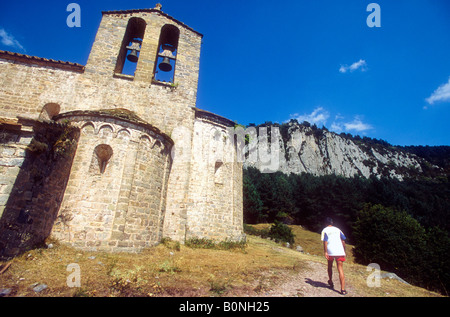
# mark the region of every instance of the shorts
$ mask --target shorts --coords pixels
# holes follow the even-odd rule
[[[330,261],[337,260],[335,261],[340,261],[344,262],[346,260],[345,256],[329,256],[328,259]]]

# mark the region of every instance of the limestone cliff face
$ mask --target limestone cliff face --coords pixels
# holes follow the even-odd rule
[[[422,166],[429,163],[417,156],[392,146],[367,142],[359,138],[348,138],[327,130],[291,122],[280,126],[267,127],[267,137],[262,134],[259,127],[258,142],[248,146],[246,151],[257,150],[258,160],[246,160],[245,167],[252,166],[264,172],[273,172],[280,171],[288,174],[292,173],[299,174],[304,172],[318,176],[332,174],[348,177],[359,175],[367,178],[373,175],[379,177],[383,176],[402,180],[406,177],[415,177],[422,172]],[[262,145],[267,143],[267,149]]]

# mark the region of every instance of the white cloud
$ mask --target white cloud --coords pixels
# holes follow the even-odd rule
[[[363,133],[369,130],[373,129],[373,126],[367,123],[363,122],[363,119],[359,116],[354,116],[354,119],[351,121],[346,120],[342,115],[338,114],[334,116],[334,121],[331,123],[330,130],[337,133],[346,132],[352,132]],[[327,121],[330,117],[330,113],[322,107],[317,107],[309,114],[305,114],[301,115],[297,114],[299,113],[291,115],[291,119],[296,119],[300,123],[306,121],[312,124],[316,124],[318,127],[325,126]]]
[[[369,124],[362,122],[362,121],[359,117],[355,117],[353,121],[344,123],[345,130],[348,131],[365,132],[365,131],[373,129],[373,127]]]
[[[2,28],[0,28],[0,41],[2,44],[12,48],[21,49],[19,50],[25,51],[24,47],[10,34],[7,32]]]
[[[329,129],[337,133],[346,132],[350,132],[363,133],[369,130],[370,130],[374,128],[369,124],[368,123],[364,123],[358,116],[356,116],[353,121],[343,122],[334,121]]]
[[[339,133],[343,132],[344,128],[344,126],[342,122],[338,122],[344,119],[343,115],[337,114],[332,124],[331,125],[330,130],[335,132]]]
[[[427,103],[431,105],[435,103],[440,101],[443,102],[450,102],[450,76],[449,79],[447,83],[443,84],[436,89],[431,95],[430,97],[426,98]]]
[[[352,64],[350,66],[346,65],[341,65],[339,72],[344,73],[348,72],[348,71],[352,72],[357,70],[359,69],[362,71],[366,71],[367,69],[367,64],[365,60],[361,59],[359,61]]]
[[[296,114],[291,115],[291,119],[295,119],[300,123],[306,121],[312,124],[315,124],[320,127],[325,124],[327,120],[329,117],[329,113],[325,109],[321,107],[316,107],[318,108],[314,109],[312,113],[308,114],[299,115],[298,113]]]
[[[344,127],[342,127],[344,126],[340,123],[333,122],[330,128],[330,130],[336,132],[336,133],[340,133],[343,132]]]

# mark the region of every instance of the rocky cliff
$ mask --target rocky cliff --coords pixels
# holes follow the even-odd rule
[[[402,147],[395,147],[382,140],[367,138],[354,137],[348,134],[337,134],[324,128],[320,129],[305,122],[301,125],[293,119],[291,122],[282,124],[265,124],[255,127],[247,127],[247,131],[255,128],[258,134],[257,142],[251,137],[247,139],[245,167],[252,166],[263,172],[273,172],[280,171],[288,174],[292,173],[299,174],[304,172],[318,176],[322,175],[333,174],[349,177],[359,175],[367,178],[371,176],[395,178],[401,180],[410,177],[437,175],[444,175],[444,169]],[[250,153],[257,153],[257,159],[248,159]]]

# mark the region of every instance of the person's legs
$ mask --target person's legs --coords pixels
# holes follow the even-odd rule
[[[334,286],[332,280],[332,272],[333,258],[332,258],[328,260],[328,274],[329,278],[328,283],[332,288]]]
[[[343,261],[336,261],[337,265],[337,269],[339,274],[339,278],[341,286],[341,292],[344,291],[345,291],[345,279],[343,267]]]

